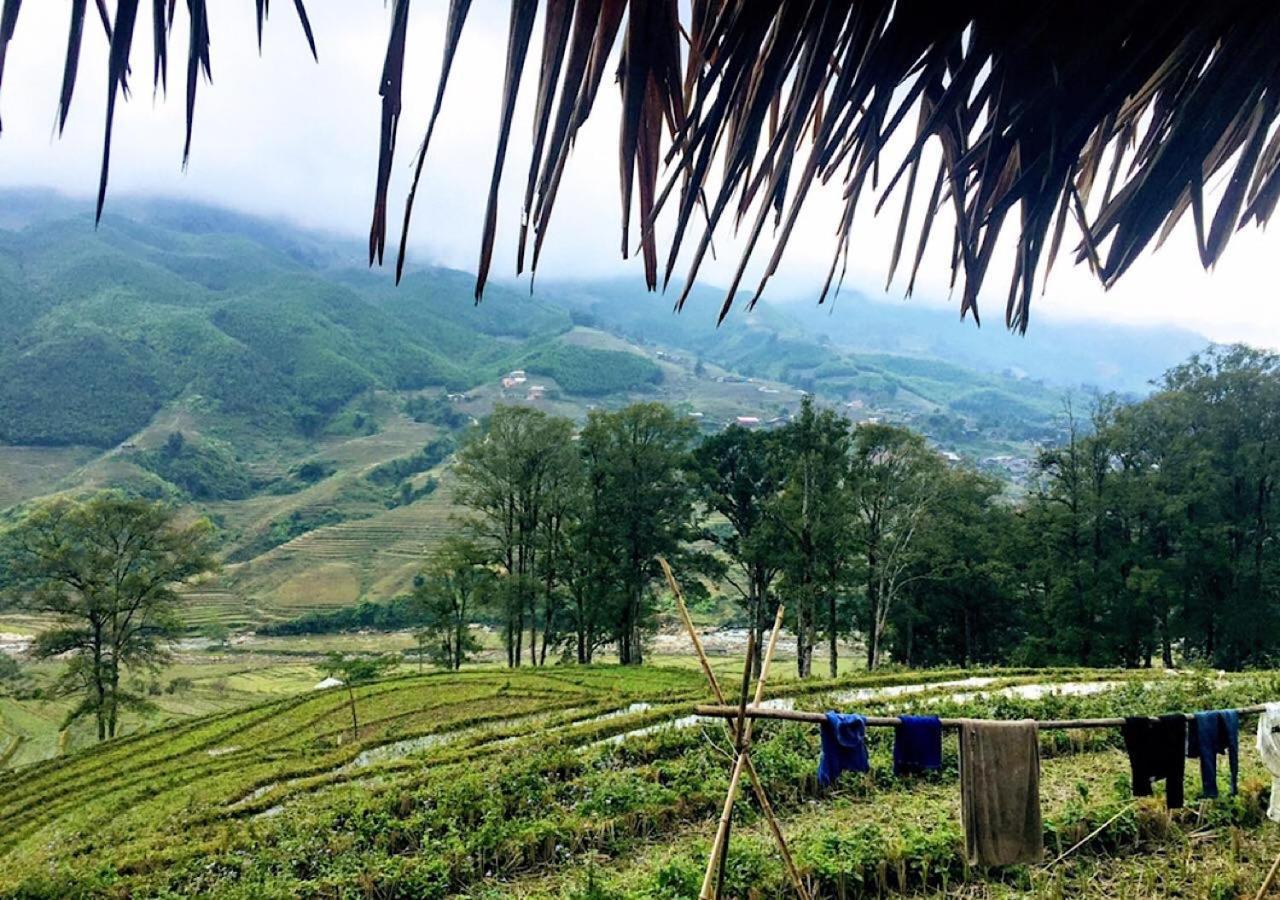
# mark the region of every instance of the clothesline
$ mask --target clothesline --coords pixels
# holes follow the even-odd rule
[[[772,807],[750,761],[750,726],[757,717],[822,725],[823,760],[819,765],[819,781],[839,777],[841,771],[869,771],[865,726],[895,727],[894,772],[903,776],[941,768],[943,728],[960,730],[961,811],[968,862],[992,866],[1041,862],[1044,854],[1039,792],[1039,729],[1122,728],[1132,771],[1134,796],[1150,796],[1153,781],[1167,781],[1166,802],[1170,808],[1181,806],[1185,759],[1198,756],[1205,797],[1217,797],[1217,755],[1228,753],[1232,795],[1237,791],[1239,717],[1259,714],[1257,748],[1273,779],[1268,818],[1280,822],[1280,708],[1262,704],[1234,709],[1144,717],[1061,720],[998,724],[996,720],[954,719],[914,716],[828,716],[823,713],[770,708],[760,704],[784,614],[780,605],[752,698],[750,691],[753,654],[749,644],[739,703],[728,706],[686,607],[682,593],[666,560],[658,558],[705,676],[718,704],[695,706],[697,715],[721,719],[734,744],[734,768],[699,894],[700,900],[718,899],[724,878],[734,804],[741,772],[746,771],[783,858],[797,897],[809,900],[809,890],[795,864]],[[1256,896],[1262,898],[1280,870],[1278,858]]]
[[[790,710],[748,705],[744,710],[738,706],[718,705],[700,705],[695,708],[696,714],[707,717],[735,719],[741,714],[748,718],[764,718],[820,724],[826,721],[825,713]],[[1123,718],[1097,718],[1093,719],[1051,720],[1037,722],[1038,729],[1081,729],[1122,727],[1127,720]],[[893,716],[866,716],[865,721],[867,726],[896,726],[901,724],[901,719]],[[1235,709],[1236,713],[1241,716],[1261,713],[1266,709],[1264,704]],[[957,728],[966,720],[944,718],[940,720],[943,728]],[[1185,714],[1188,721],[1194,720],[1194,714]]]

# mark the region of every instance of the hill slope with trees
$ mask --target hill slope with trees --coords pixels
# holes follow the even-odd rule
[[[193,508],[213,521],[225,570],[223,588],[203,593],[198,619],[234,625],[280,620],[404,593],[453,514],[451,452],[464,430],[500,404],[535,406],[582,424],[590,411],[654,399],[696,419],[706,434],[740,418],[774,428],[796,415],[802,390],[855,419],[908,425],[936,447],[973,460],[998,477],[1023,477],[1034,442],[1059,440],[1062,391],[1033,379],[977,370],[927,356],[846,350],[783,309],[763,305],[716,328],[700,292],[678,318],[662,296],[624,297],[612,283],[540,285],[535,295],[496,283],[476,305],[471,274],[438,268],[411,270],[401,286],[362,265],[358,247],[335,238],[204,206],[169,201],[121,199],[96,231],[84,205],[55,195],[7,192],[0,227],[0,492],[9,506],[56,492],[82,493],[103,487]],[[506,387],[500,378],[518,368],[528,375]]]

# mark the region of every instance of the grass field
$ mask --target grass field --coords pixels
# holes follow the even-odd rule
[[[344,691],[307,692],[169,726],[0,776],[0,890],[31,896],[266,896],[672,898],[693,896],[729,769],[724,735],[714,723],[679,724],[707,691],[690,668],[593,666],[402,676],[357,689],[360,733],[354,740]],[[1166,814],[1157,803],[1132,804],[1116,731],[1044,734],[1043,800],[1048,846],[1056,854],[1116,815],[1105,830],[1058,865],[983,873],[963,865],[953,745],[947,742],[944,772],[923,779],[899,780],[890,775],[889,733],[873,732],[871,774],[846,778],[834,792],[817,790],[817,731],[805,725],[768,722],[758,728],[754,757],[815,896],[850,897],[894,892],[956,896],[1152,896],[1231,897],[1260,882],[1280,837],[1262,818],[1266,780],[1250,747],[1243,747],[1242,795]],[[914,709],[997,717],[1069,717],[1244,705],[1280,695],[1277,676],[1154,675],[1110,672],[1004,670],[981,673],[941,672],[845,676],[838,681],[778,682],[771,696],[802,708],[855,707],[865,712]],[[750,799],[741,799],[728,876],[728,897],[772,897],[785,893],[782,870]],[[1068,681],[1094,683],[1087,693],[1056,693],[1047,688]]]

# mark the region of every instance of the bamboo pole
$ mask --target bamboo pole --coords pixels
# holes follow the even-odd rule
[[[745,754],[745,742],[751,729],[744,717],[750,691],[752,666],[755,659],[755,643],[749,641],[745,659],[740,693],[739,714],[733,730],[735,737],[735,766],[741,761]],[[715,883],[714,900],[721,900],[726,870],[728,853],[727,849],[730,839],[732,827],[732,816],[725,823],[724,835],[719,839],[718,865]]]
[[[1136,800],[1127,804],[1118,812],[1089,834],[1080,840],[1052,861],[1042,866],[1043,869],[1048,869],[1059,863],[1076,850],[1100,834],[1107,828],[1135,806]]]
[[[726,797],[716,834],[708,861],[700,894],[700,900],[714,900],[715,894],[712,889],[718,862],[722,854],[727,855],[727,842],[735,799],[749,749],[749,744],[754,720],[746,718],[747,705],[746,698],[754,647],[749,644],[744,675],[744,689],[738,713],[737,745],[734,764]],[[763,699],[764,689],[782,623],[782,608],[778,613],[761,668],[760,678],[757,682],[753,705],[758,705]]]
[[[1255,900],[1262,900],[1270,888],[1276,877],[1278,871],[1280,871],[1280,856],[1278,856],[1272,865],[1267,875],[1255,896]]]
[[[746,710],[746,716],[750,719],[762,718],[820,724],[827,719],[824,713],[779,709],[753,705]],[[1089,729],[1122,727],[1126,722],[1126,718],[1098,718],[1096,719],[1054,720],[1041,721],[1037,723],[1039,730]],[[700,705],[695,707],[695,714],[713,718],[737,718],[739,711],[738,706],[716,705]],[[901,724],[901,718],[890,716],[869,716],[864,718],[868,727],[884,726],[889,727]],[[1260,704],[1233,710],[1239,715],[1244,716],[1260,713],[1265,709],[1265,705]],[[957,728],[967,720],[942,718],[940,722],[943,728]],[[1185,714],[1188,720],[1194,719],[1194,714]]]
[[[758,803],[783,858],[797,896],[804,900],[809,900],[809,894],[792,856],[774,811],[749,754],[744,765]],[[718,703],[724,704],[724,696],[684,602],[683,594],[666,560],[660,556],[658,560],[675,598],[680,616],[697,654],[701,668]],[[774,628],[782,621],[784,608],[779,606]],[[732,725],[726,720],[725,727],[733,739]]]

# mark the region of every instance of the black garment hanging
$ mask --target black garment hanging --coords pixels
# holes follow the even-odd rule
[[[1181,808],[1184,804],[1184,781],[1187,728],[1186,718],[1181,714],[1170,714],[1154,719],[1147,717],[1126,717],[1122,731],[1132,770],[1133,792],[1135,796],[1151,796],[1153,781],[1166,779],[1166,802],[1169,809]]]

